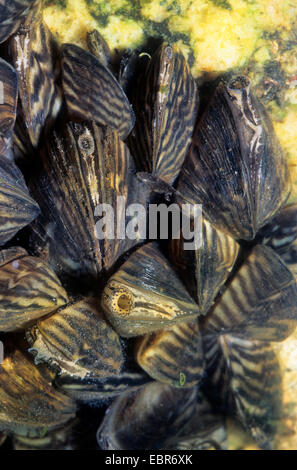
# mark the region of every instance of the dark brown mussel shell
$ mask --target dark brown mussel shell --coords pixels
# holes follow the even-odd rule
[[[61,108],[62,102],[62,93],[57,83],[59,72],[59,55],[57,46],[53,36],[49,29],[42,19],[42,12],[38,11],[34,18],[28,18],[19,31],[9,40],[9,55],[18,75],[19,89],[19,96],[18,115],[14,138],[14,150],[17,157],[23,157],[35,151],[40,142],[41,136],[46,134],[47,130],[51,127]]]
[[[42,259],[29,256],[25,250],[21,248],[11,248],[6,250],[0,251],[0,331],[12,331],[26,327],[35,320],[57,310],[58,308],[67,303],[68,297],[59,280],[54,273]]]
[[[98,445],[104,450],[117,450],[160,449],[169,438],[177,433],[190,419],[195,409],[197,392],[196,389],[189,389],[181,390],[156,382],[144,386],[136,392],[125,393],[118,397],[114,401],[107,411],[97,434]]]
[[[225,419],[223,415],[214,411],[212,406],[203,394],[198,390],[198,397],[196,407],[191,418],[185,426],[181,428],[177,434],[167,441],[166,450],[228,450],[227,432],[225,424]]]
[[[39,208],[36,202],[30,196],[23,177],[20,171],[14,162],[11,156],[11,140],[16,114],[17,90],[18,83],[16,71],[8,64],[4,60],[0,59],[0,94],[2,98],[0,101],[0,245],[4,244],[9,240],[20,230],[36,218],[39,213]]]
[[[47,142],[41,156],[41,165],[28,183],[34,197],[39,202],[42,214],[32,227],[31,241],[38,253],[46,249],[49,262],[53,269],[62,276],[81,280],[86,283],[96,279],[102,271],[108,271],[123,254],[142,241],[142,235],[136,229],[134,239],[117,237],[117,228],[127,225],[130,220],[130,216],[125,217],[125,207],[135,202],[146,207],[149,192],[136,177],[132,158],[127,147],[121,140],[117,132],[109,128],[98,126],[90,121],[84,124],[69,122],[58,125]],[[103,214],[97,212],[98,204],[109,204],[114,209],[115,219],[105,224],[109,229],[115,223],[113,237],[107,229],[103,239],[99,239],[97,228]]]
[[[72,120],[90,120],[94,121],[98,124],[108,126],[117,131],[120,138],[124,140],[132,130],[135,122],[135,117],[131,106],[123,90],[112,74],[106,66],[106,59],[100,60],[93,54],[73,44],[64,44],[62,48],[62,78],[63,90],[69,115]]]
[[[281,374],[277,357],[268,342],[252,341],[223,333],[218,336],[206,336],[204,344],[206,364],[206,375],[207,379],[204,385],[205,391],[211,399],[213,404],[216,408],[235,416],[262,448],[273,448],[274,440],[282,414],[282,401]]]
[[[114,374],[99,380],[96,378],[88,377],[84,379],[78,377],[66,375],[58,375],[55,380],[56,386],[65,393],[74,399],[82,403],[99,405],[108,402],[112,399],[121,395],[125,392],[129,392],[137,390],[146,384],[152,382],[152,379],[145,373],[137,370],[131,370],[125,367],[119,374]]]
[[[18,232],[33,221],[38,215],[40,210],[38,205],[30,196],[23,177],[20,171],[13,161],[9,160],[6,156],[0,154],[0,245],[4,245],[9,240]]]
[[[290,249],[291,246],[297,238],[297,204],[292,204],[285,207],[266,225],[258,232],[256,239],[257,243],[262,243],[274,249],[277,253],[281,255]]]
[[[270,220],[287,200],[290,188],[288,167],[273,130],[272,125],[263,108],[252,93],[249,79],[242,76],[231,79],[226,85],[223,81],[217,88],[214,96],[195,129],[193,141],[179,177],[177,188],[181,197],[189,202],[202,204],[205,217],[218,228],[238,239],[250,240],[254,238],[258,230]]]
[[[124,337],[138,336],[172,326],[178,323],[193,319],[199,315],[198,307],[188,293],[168,261],[159,250],[157,243],[152,242],[137,249],[109,280],[103,292],[102,299],[102,306],[106,316],[118,333]]]
[[[37,0],[2,0],[0,7],[0,43],[2,43],[20,27],[22,23],[29,14],[32,9],[37,5],[42,3],[42,1]]]
[[[282,341],[293,332],[297,325],[297,285],[294,276],[282,260],[271,248],[261,245],[257,245],[252,250],[238,271],[230,281],[222,296],[203,321],[201,332],[208,334],[231,334],[242,338],[265,341]]]
[[[133,131],[129,138],[129,144],[139,170],[149,172],[169,184],[173,183],[179,173],[191,141],[198,104],[198,91],[186,60],[176,47],[164,43],[154,54],[138,78],[137,83],[133,88],[131,100],[136,114],[136,123]]]
[[[10,156],[9,152],[11,144],[11,139],[16,117],[16,113],[18,90],[18,81],[17,74],[14,68],[0,57],[0,130],[0,156]]]
[[[122,345],[119,336],[105,320],[101,312],[99,300],[93,298],[87,298],[69,305],[47,318],[39,319],[27,336],[31,345],[30,352],[34,354],[36,364],[46,362],[61,374],[84,379],[91,378],[103,381],[109,377],[117,376],[122,371],[125,359]]]
[[[61,426],[75,416],[76,407],[75,404],[69,397],[57,390],[51,385],[52,377],[46,369],[38,368],[32,364],[24,354],[17,350],[4,358],[4,362],[0,366],[0,430],[11,432],[24,436],[44,436],[46,432]]]
[[[201,247],[194,249],[185,249],[186,242],[181,232],[179,238],[171,241],[169,249],[171,261],[176,268],[180,276],[183,280],[189,292],[200,308],[200,314],[207,314],[220,290],[225,283],[233,268],[239,253],[239,246],[235,240],[222,231],[218,230],[203,218],[201,236],[202,236]],[[195,228],[192,226],[191,231]]]
[[[140,367],[144,370],[154,379],[175,387],[191,387],[200,382],[203,374],[204,366],[204,362],[201,337],[197,320],[190,322],[181,322],[167,329],[155,332],[149,335],[145,335],[138,340],[135,347],[135,358]]]

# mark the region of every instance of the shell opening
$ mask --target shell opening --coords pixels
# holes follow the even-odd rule
[[[131,311],[133,307],[133,304],[134,300],[133,295],[129,292],[125,290],[125,291],[121,289],[120,290],[114,293],[112,300],[112,309],[117,313],[123,315],[128,315]]]

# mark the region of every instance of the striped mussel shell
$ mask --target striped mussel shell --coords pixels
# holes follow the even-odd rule
[[[0,58],[0,82],[1,86],[0,91],[2,98],[0,105],[0,245],[4,244],[9,240],[20,230],[36,218],[39,213],[39,208],[37,204],[30,196],[23,177],[20,171],[14,162],[11,156],[11,139],[15,121],[16,114],[17,92],[18,83],[16,71],[7,63]]]
[[[73,121],[90,120],[94,121],[98,124],[108,126],[117,131],[119,138],[123,140],[130,134],[135,122],[135,117],[131,106],[122,88],[106,65],[106,55],[108,51],[103,52],[95,51],[96,55],[73,44],[64,44],[61,51],[62,57],[62,79],[63,91],[69,116]],[[91,48],[94,49],[94,41],[91,41]]]
[[[129,337],[141,335],[169,327],[181,322],[194,319],[199,315],[199,308],[187,292],[183,284],[164,255],[160,251],[156,242],[152,242],[145,245],[133,252],[129,257],[109,280],[102,294],[102,306],[106,316],[120,336]]]
[[[230,280],[225,291],[214,307],[202,321],[201,330],[203,334],[231,334],[248,340],[275,341],[281,341],[285,339],[293,332],[297,325],[297,306],[296,302],[297,294],[297,284],[294,276],[280,257],[269,247],[262,245],[257,245],[251,251],[238,270]]]
[[[125,207],[135,202],[146,207],[149,192],[135,175],[133,160],[127,147],[116,132],[110,128],[97,126],[94,122],[75,123],[70,121],[58,124],[42,151],[40,163],[28,184],[34,197],[38,201],[42,213],[32,228],[31,241],[37,253],[46,249],[50,265],[59,275],[84,282],[88,285],[97,278],[102,271],[107,271],[128,251],[142,241],[143,234],[136,230],[134,239],[117,237],[117,231],[128,224],[131,217],[125,214]],[[103,226],[99,204],[105,204],[112,206],[115,215],[113,220],[106,222],[107,230],[98,234],[98,225]],[[109,230],[115,222],[115,226],[113,235]]]
[[[57,277],[44,261],[36,257],[29,256],[24,249],[16,247],[0,251],[0,331],[12,331],[24,328],[35,320],[56,310],[61,306],[67,303],[68,299],[66,293]]]
[[[4,42],[10,36],[19,29],[23,22],[30,13],[35,8],[42,3],[41,0],[3,0],[0,5],[0,43]]]
[[[205,392],[209,397],[215,407],[236,417],[256,441],[261,448],[273,448],[275,439],[282,416],[282,378],[277,357],[269,342],[257,341],[241,338],[228,333],[216,337],[211,335],[204,338],[204,343],[206,366],[206,381],[204,385]]]
[[[57,81],[59,77],[59,54],[57,45],[52,34],[42,18],[42,12],[38,11],[34,18],[28,18],[19,31],[9,39],[9,53],[11,61],[17,71],[19,87],[18,115],[14,137],[14,149],[16,157],[22,157],[35,153],[40,141],[41,137],[45,136],[55,120],[61,108],[62,102],[62,93]]]
[[[173,239],[170,243],[169,252],[170,259],[180,276],[184,281],[189,292],[198,305],[201,313],[205,315],[208,312],[217,296],[227,280],[233,268],[238,257],[239,249],[239,245],[234,239],[223,232],[217,229],[203,217],[201,229],[201,246],[188,250],[185,245],[187,243],[181,231],[179,238]],[[193,231],[194,227],[192,222],[191,230]]]
[[[191,141],[198,105],[198,91],[186,60],[177,47],[163,43],[144,67],[139,75],[133,88],[131,99],[136,115],[136,123],[133,131],[129,138],[129,144],[139,170],[149,172],[167,183],[172,184],[178,175]],[[144,60],[141,55],[139,60]]]
[[[144,372],[136,370],[129,370],[129,367],[125,367],[122,371],[117,374],[111,374],[103,380],[91,377],[83,378],[66,375],[58,375],[55,379],[55,384],[58,388],[71,397],[81,403],[92,404],[96,404],[94,405],[109,403],[110,400],[123,394],[123,393],[135,391],[152,381],[152,379]]]
[[[18,350],[16,350],[5,357],[4,361],[0,366],[0,430],[15,433],[19,435],[31,437],[44,436],[46,432],[59,427],[63,425],[75,416],[76,407],[72,399],[62,393],[52,386],[52,375],[45,369],[34,366],[27,356]]]
[[[10,156],[11,139],[16,117],[16,113],[18,90],[18,79],[17,74],[14,68],[0,57],[0,81],[1,85],[0,90],[1,95],[0,106],[0,155]]]
[[[214,411],[213,407],[203,393],[199,389],[197,403],[195,409],[191,418],[181,430],[166,443],[166,450],[227,450],[228,446],[227,431],[225,423],[225,417],[221,414]]]
[[[237,239],[250,240],[254,238],[258,230],[272,218],[287,200],[290,189],[288,167],[270,121],[263,108],[252,93],[249,78],[242,76],[231,79],[227,84],[221,82],[217,88],[213,97],[195,129],[192,143],[178,181],[177,188],[182,198],[189,202],[202,204],[205,217],[218,228]]]
[[[200,382],[203,374],[204,366],[204,361],[201,337],[197,320],[190,322],[182,322],[172,326],[168,329],[155,332],[149,335],[145,335],[137,340],[135,348],[135,358],[140,367],[144,370],[154,379],[160,382],[169,384],[174,387],[180,387],[184,388],[191,387]]]
[[[284,254],[291,249],[290,248],[297,238],[297,204],[290,204],[282,209],[275,217],[258,232],[256,239],[257,242],[264,244],[274,249],[280,255]]]
[[[92,298],[87,298],[64,307],[49,317],[39,319],[29,332],[27,336],[31,345],[29,351],[34,354],[36,364],[46,362],[57,370],[59,374],[85,379],[96,379],[104,382],[108,377],[118,376],[122,370],[125,360],[124,353],[119,336],[105,320],[101,312],[99,300]]]
[[[38,216],[40,211],[38,204],[33,200],[29,193],[22,175],[20,171],[13,161],[9,160],[6,156],[0,155],[0,245],[3,245]]]
[[[131,450],[160,449],[169,438],[177,433],[190,419],[195,409],[197,392],[195,388],[193,389],[180,390],[165,384],[153,382],[136,391],[128,393],[123,393],[120,397],[116,398],[106,412],[105,416],[97,434],[98,445],[104,450]]]

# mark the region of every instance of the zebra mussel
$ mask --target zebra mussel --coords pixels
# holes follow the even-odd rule
[[[171,44],[162,44],[151,55],[135,54],[117,70],[107,45],[96,30],[88,34],[85,49],[75,44],[57,44],[42,18],[42,2],[4,1],[0,8],[1,44],[0,77],[5,95],[0,107],[0,316],[0,336],[6,354],[0,368],[0,444],[26,449],[83,448],[87,439],[96,439],[100,449],[227,449],[225,418],[233,415],[262,448],[273,448],[282,416],[281,370],[272,343],[284,341],[295,330],[297,317],[296,205],[286,206],[290,192],[288,167],[266,112],[255,96],[248,78],[240,75],[220,82],[204,112],[200,116],[198,86],[183,55]],[[96,232],[96,208],[100,202],[120,210],[119,224],[126,224],[127,215],[118,207],[121,196],[127,204],[140,204],[146,209],[151,202],[203,204],[202,245],[190,251],[184,250],[183,237],[161,240],[148,240],[137,226],[134,239],[110,237],[108,227],[102,239]],[[94,411],[89,431],[80,443],[75,430],[83,428],[90,405]]]

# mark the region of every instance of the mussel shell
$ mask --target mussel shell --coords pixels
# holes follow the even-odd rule
[[[56,310],[62,305],[66,304],[68,300],[67,295],[56,275],[51,270],[43,260],[33,257],[27,255],[26,251],[21,248],[11,248],[0,252],[0,331],[13,331],[27,326],[35,320]]]
[[[135,117],[131,106],[124,92],[112,74],[105,65],[105,60],[102,62],[94,55],[73,44],[64,44],[62,48],[62,78],[63,90],[69,115],[72,120],[92,120],[99,124],[108,126],[116,130],[120,138],[124,140],[131,131],[135,122]]]
[[[297,282],[297,241],[295,240],[294,242],[290,244],[287,250],[283,253],[281,255],[282,260],[284,261],[294,276]]]
[[[41,12],[32,20],[28,20],[20,31],[11,38],[9,43],[10,49],[11,60],[16,69],[19,80],[19,109],[14,140],[14,147],[16,156],[24,156],[23,154],[32,153],[38,146],[41,137],[53,123],[61,108],[62,102],[62,94],[60,88],[56,82],[58,72],[57,68],[58,54],[57,46],[53,36],[46,24],[43,22]]]
[[[37,203],[30,196],[23,177],[20,171],[13,161],[9,160],[6,156],[0,155],[0,245],[4,244],[9,240],[20,230],[30,223],[38,216],[40,211]]]
[[[55,378],[55,383],[59,389],[74,399],[80,402],[90,404],[94,403],[97,404],[108,402],[113,398],[117,397],[125,392],[132,392],[151,382],[152,380],[147,374],[134,371],[125,370],[117,375],[107,377],[104,381],[100,381],[90,378],[84,379],[68,376],[70,375],[60,375]]]
[[[193,322],[183,322],[170,327],[170,329],[163,330],[141,337],[137,342],[135,348],[135,358],[140,367],[146,371],[152,378],[175,387],[192,387],[200,381],[202,377],[204,367],[204,363],[201,338],[197,320]]]
[[[10,141],[16,117],[16,112],[18,89],[18,83],[17,74],[13,67],[0,58],[0,155],[7,155],[10,147]]]
[[[65,124],[58,124],[42,153],[41,160],[42,167],[38,168],[28,184],[34,196],[41,206],[42,215],[32,227],[32,244],[38,252],[46,248],[50,264],[57,273],[64,277],[78,278],[87,284],[97,279],[100,272],[109,270],[122,255],[142,241],[141,233],[135,233],[135,239],[120,239],[116,236],[119,225],[124,224],[124,229],[130,218],[125,218],[125,212],[118,203],[118,196],[124,197],[126,207],[134,202],[146,206],[149,192],[135,176],[133,161],[127,147],[120,139],[116,132],[108,128],[101,128],[91,122],[81,124],[69,122]],[[102,203],[111,204],[115,215],[115,225],[114,240],[106,233],[105,239],[99,241],[96,231],[97,217],[94,210]]]
[[[97,433],[97,438],[99,446],[104,450],[117,450],[160,449],[167,440],[178,432],[189,420],[195,409],[197,389],[190,389],[180,390],[158,382],[154,382],[143,387],[136,392],[126,393],[115,399],[107,411],[104,419]]]
[[[138,83],[134,86],[131,99],[136,113],[136,125],[128,141],[139,170],[150,172],[162,180],[171,184],[177,177],[186,155],[192,137],[198,104],[198,91],[186,60],[176,47],[164,43],[155,53],[138,79]]]
[[[282,390],[281,385],[282,379],[278,360],[270,344],[258,341],[252,341],[236,337],[229,334],[223,334],[217,337],[213,336],[205,337],[204,345],[206,360],[206,375],[207,379],[204,385],[205,392],[211,398],[214,405],[223,411],[233,414],[244,426],[262,448],[273,448],[274,440],[282,414]]]
[[[200,330],[204,334],[231,334],[242,338],[266,341],[282,341],[290,335],[297,325],[297,287],[295,278],[280,257],[269,247],[257,245],[252,250],[238,271],[231,280],[222,296],[214,307],[205,318]]]
[[[46,362],[53,366],[61,374],[83,378],[95,378],[101,381],[114,376],[118,376],[123,368],[125,358],[122,346],[118,335],[105,320],[100,310],[99,301],[94,298],[87,298],[65,307],[49,317],[39,320],[28,335],[31,346],[29,351],[35,355],[35,363]]]
[[[42,2],[39,0],[35,1],[29,0],[2,0],[0,7],[0,43],[3,42],[19,28],[26,17],[30,12],[37,4]]]
[[[256,239],[257,243],[262,243],[274,249],[280,255],[286,252],[297,238],[297,204],[292,204],[285,207],[266,225],[258,232]]]
[[[16,350],[15,352],[6,357],[0,367],[0,430],[14,432],[23,436],[44,436],[46,432],[61,426],[74,417],[76,408],[74,402],[68,397],[54,388],[51,384],[51,377],[45,369],[38,368],[31,363],[20,351]]]
[[[179,322],[193,319],[199,315],[198,307],[189,295],[168,261],[160,251],[157,244],[152,242],[137,249],[109,280],[103,292],[102,299],[102,306],[106,316],[119,334],[125,337],[131,337],[153,332],[173,325]]]
[[[239,253],[239,245],[234,239],[223,232],[218,230],[203,218],[202,225],[202,246],[198,249],[186,250],[184,247],[185,240],[181,233],[179,238],[175,239],[170,242],[170,259],[177,269],[180,276],[184,281],[189,292],[198,305],[202,314],[207,314],[220,290],[228,278],[233,268]],[[192,225],[191,230],[194,230]]]
[[[198,392],[198,400],[192,417],[189,421],[180,431],[176,436],[173,436],[172,440],[167,441],[166,449],[173,450],[227,450],[228,446],[227,433],[224,416],[214,411],[211,405],[204,395],[200,392]]]
[[[270,220],[287,200],[290,188],[290,178],[287,164],[273,130],[272,125],[263,108],[250,90],[250,81],[245,77],[235,77],[226,84],[222,82],[217,88],[213,98],[204,113],[195,130],[192,144],[178,181],[177,188],[182,198],[189,202],[202,204],[205,217],[218,228],[238,239],[250,240],[254,238],[258,230]]]

